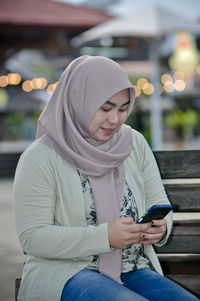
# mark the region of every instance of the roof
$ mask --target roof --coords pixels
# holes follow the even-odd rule
[[[109,15],[103,12],[96,10],[73,5],[65,3],[58,2],[51,0],[1,0],[0,11],[0,23],[18,25],[29,25],[52,26],[74,26],[72,27],[80,26],[84,26],[91,27],[110,19]]]
[[[200,32],[200,25],[197,20],[192,20],[185,16],[177,12],[174,12],[172,7],[167,7],[163,4],[155,2],[144,6],[136,10],[134,9],[127,14],[107,21],[92,28],[80,35],[80,43],[89,42],[87,41],[96,40],[105,37],[120,37],[125,36],[130,37],[134,37],[153,38],[160,37],[171,32],[182,29],[189,30],[196,32]]]

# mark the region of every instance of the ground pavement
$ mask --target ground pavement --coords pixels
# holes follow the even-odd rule
[[[13,212],[12,187],[13,182],[12,179],[0,179],[0,301],[14,301],[15,283],[15,278],[21,277],[22,268],[25,257],[20,246],[18,242],[15,228],[15,224]]]

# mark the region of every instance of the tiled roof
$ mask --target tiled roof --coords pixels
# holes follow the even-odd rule
[[[4,24],[27,25],[55,26],[78,27],[82,26],[91,27],[103,22],[111,18],[105,13],[100,11],[73,5],[65,3],[58,2],[51,0],[0,0],[0,24],[4,23]]]

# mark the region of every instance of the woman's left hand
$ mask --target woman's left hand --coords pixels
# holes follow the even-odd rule
[[[151,222],[152,226],[152,227],[147,230],[147,231],[142,234],[142,239],[140,243],[145,245],[149,244],[153,244],[157,243],[162,240],[162,239],[165,235],[167,231],[167,227],[166,220],[164,219],[160,220],[154,220]]]

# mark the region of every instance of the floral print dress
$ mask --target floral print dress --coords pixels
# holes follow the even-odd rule
[[[135,271],[142,268],[152,268],[151,264],[149,260],[144,253],[144,249],[143,245],[139,244],[134,244],[127,248],[122,251],[122,272],[126,272]],[[92,189],[90,184],[88,178],[79,173],[82,186],[83,193],[85,202],[85,208],[86,220],[88,225],[96,225],[96,212],[92,194]],[[131,217],[135,220],[138,220],[138,212],[134,198],[132,193],[126,182],[125,187],[122,206],[120,212],[120,217]],[[99,262],[98,255],[94,255],[92,263],[88,266],[89,268],[98,269]]]

